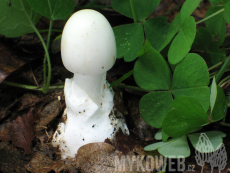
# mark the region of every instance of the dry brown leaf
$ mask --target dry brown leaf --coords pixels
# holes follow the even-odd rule
[[[43,107],[39,110],[38,115],[39,113],[39,120],[36,124],[35,129],[36,133],[41,131],[47,128],[45,127],[62,111],[65,105],[65,103],[64,101],[60,101],[56,99],[57,100],[52,101],[43,108]]]
[[[22,57],[18,57],[13,51],[2,44],[0,42],[0,83],[10,74],[14,71],[16,70],[23,65],[31,60],[32,59],[23,60]]]
[[[21,99],[16,99],[14,102],[5,108],[3,109],[5,110],[0,111],[0,120],[1,120],[6,117],[11,113],[10,109]]]
[[[36,113],[33,108],[31,108],[28,113],[23,115],[24,116],[18,116],[16,120],[14,120],[10,128],[10,135],[12,143],[15,146],[24,149],[24,154],[31,154],[32,140],[34,139],[33,126],[34,123],[36,119]]]
[[[31,94],[32,93],[27,93],[23,95],[21,99],[21,107],[17,110],[19,111],[23,110],[35,105],[42,100],[41,99],[39,96]]]
[[[67,164],[66,167],[64,162],[65,161],[54,161],[49,158],[45,153],[41,153],[37,152],[31,161],[25,166],[28,171],[33,172],[46,173],[52,170],[55,170],[55,172],[60,171],[64,168],[67,167]]]
[[[91,172],[89,171],[96,172],[114,172],[114,165],[115,164],[111,163],[111,156],[114,153],[115,149],[112,145],[106,143],[100,142],[102,143],[91,143],[83,146],[79,148],[76,158],[77,163],[80,165],[81,171],[86,172]]]
[[[11,137],[9,135],[9,130],[7,129],[3,129],[5,130],[0,131],[0,141],[6,141],[4,142],[9,141],[11,140]]]
[[[93,143],[82,146],[78,151],[78,155],[77,153],[76,160],[77,162],[80,167],[81,172],[85,173],[92,172],[117,172],[115,173],[124,172],[147,172],[152,168],[151,172],[152,171],[160,167],[164,164],[163,162],[159,161],[157,165],[152,165],[150,164],[155,164],[155,160],[151,160],[149,163],[145,159],[147,155],[137,155],[133,153],[135,152],[130,151],[125,155],[121,152],[115,149],[112,145],[104,143]],[[133,161],[133,164],[130,166],[129,160]],[[153,159],[156,156],[152,156]],[[122,162],[122,159],[124,159],[124,162]],[[158,153],[157,158],[159,155]]]
[[[146,155],[137,155],[131,151],[125,155],[121,152],[115,149],[112,145],[105,143],[91,143],[80,147],[76,156],[76,159],[70,159],[60,160],[54,161],[52,152],[50,152],[48,145],[44,146],[43,147],[42,151],[37,152],[27,165],[25,166],[28,171],[32,172],[36,172],[43,173],[53,171],[57,173],[62,172],[78,173],[79,169],[81,173],[100,172],[112,173],[114,172],[118,173],[123,172],[149,172],[145,170],[152,167],[149,165],[153,163],[155,164],[155,160],[152,160],[152,162],[145,161]],[[159,165],[154,165],[154,168],[158,168],[162,166],[164,162],[158,162]],[[131,166],[127,159],[134,161]],[[125,162],[122,163],[122,159],[126,158]]]

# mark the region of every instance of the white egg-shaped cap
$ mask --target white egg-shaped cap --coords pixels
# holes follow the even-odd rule
[[[81,10],[75,13],[70,17],[65,25],[62,35],[61,44],[61,51],[62,59],[63,63],[67,70],[72,71],[70,72],[86,75],[96,75],[104,73],[110,69],[114,65],[116,58],[116,43],[114,34],[111,26],[105,17],[100,13],[94,10],[86,9],[85,10]]]

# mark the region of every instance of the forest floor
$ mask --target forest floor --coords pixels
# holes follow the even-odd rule
[[[130,132],[130,136],[125,136],[121,133],[118,133],[114,142],[88,144],[79,149],[76,159],[69,159],[61,160],[60,154],[58,149],[52,147],[51,143],[52,137],[62,116],[65,106],[65,101],[63,89],[51,89],[46,95],[36,90],[29,90],[15,87],[2,83],[0,86],[0,172],[7,173],[18,172],[22,173],[31,172],[129,172],[154,172],[157,168],[161,168],[167,163],[170,167],[170,160],[159,160],[152,171],[148,171],[149,166],[146,158],[150,155],[160,158],[160,154],[156,151],[152,152],[146,152],[142,149],[148,145],[155,142],[154,135],[159,130],[151,127],[145,123],[141,116],[138,108],[139,100],[146,93],[127,89],[120,89],[114,88],[115,94],[114,102],[118,110],[124,114]],[[40,41],[35,34],[31,33],[18,38],[6,38],[0,35],[0,82],[5,81],[37,86],[42,86],[43,78],[43,65],[44,51]],[[74,75],[67,71],[63,66],[58,45],[52,45],[50,50],[52,69],[52,74],[51,85],[58,85],[63,86],[66,78],[70,78]],[[166,16],[170,23],[175,17],[184,1],[182,0],[162,0],[160,4],[157,8],[149,17]],[[107,77],[108,82],[112,82],[133,69],[134,62],[126,63],[122,59],[118,59],[112,69],[108,72]],[[113,27],[123,24],[132,23],[132,20],[121,15],[111,9],[106,8],[96,9],[104,14]],[[195,151],[190,144],[191,152],[191,156],[185,160],[185,168],[179,172],[201,172],[201,166],[197,165],[195,158]],[[230,141],[229,136],[230,128],[216,124],[206,127],[206,130],[218,130],[227,134],[224,142],[229,159],[230,157]],[[136,160],[131,170],[127,160],[124,169],[117,170],[116,163],[117,156],[124,156],[132,158],[140,159],[142,165]],[[205,14],[209,6],[209,2],[203,1],[199,7],[192,15],[197,21],[205,17]],[[38,29],[47,29],[49,26],[49,21],[42,17],[37,25]],[[56,21],[53,26],[54,29],[63,29],[65,21]],[[122,83],[130,85],[136,85],[133,78],[131,76]],[[171,160],[171,167],[166,169],[175,169],[179,161]],[[230,172],[230,160],[228,160],[226,168],[220,172]],[[203,172],[210,172],[210,165],[205,164]],[[51,41],[58,36],[58,33],[53,33]],[[106,1],[105,5],[110,5],[110,1]],[[214,168],[214,172],[218,172],[218,168]],[[230,122],[230,117],[225,120]],[[80,1],[83,4],[88,1]],[[43,33],[44,39],[47,33]]]

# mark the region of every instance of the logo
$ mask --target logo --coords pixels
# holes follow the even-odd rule
[[[198,165],[202,167],[201,172],[202,173],[203,173],[203,168],[205,163],[209,163],[211,167],[211,173],[213,172],[214,167],[218,167],[219,172],[224,169],[227,163],[227,155],[224,144],[223,143],[218,146],[215,150],[207,135],[205,133],[201,133],[199,139],[199,140],[196,145],[196,149],[197,149],[195,153],[196,154],[195,158]]]

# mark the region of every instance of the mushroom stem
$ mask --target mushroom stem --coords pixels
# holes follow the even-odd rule
[[[105,87],[105,89],[107,88],[106,81],[106,73],[104,73],[97,75],[92,76],[90,75],[83,75],[75,73],[74,76],[74,83],[80,88],[87,93],[92,100],[100,107],[101,107],[102,99],[104,97],[103,92]]]

